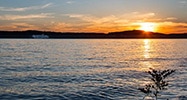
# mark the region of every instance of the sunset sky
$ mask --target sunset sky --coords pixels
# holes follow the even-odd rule
[[[139,29],[144,29],[150,27],[153,29],[146,29],[151,31],[169,33],[180,33],[187,32],[187,0],[0,0],[0,30],[6,30],[10,31],[15,30],[40,30],[45,31],[68,32],[104,32],[119,31]]]

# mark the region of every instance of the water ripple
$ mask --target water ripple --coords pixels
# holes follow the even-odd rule
[[[0,44],[1,48],[0,53],[1,58],[0,61],[0,99],[9,100],[21,99],[26,100],[32,99],[37,100],[41,99],[52,100],[139,100],[143,98],[144,94],[138,91],[137,88],[142,86],[150,81],[147,74],[143,73],[151,68],[160,69],[176,69],[176,74],[167,80],[170,82],[169,89],[161,93],[164,95],[160,98],[168,98],[171,100],[185,100],[187,92],[186,84],[187,76],[187,55],[186,46],[183,45],[187,43],[187,40],[161,40],[157,39],[148,41],[150,42],[145,44],[144,40],[105,40],[54,40],[8,40],[0,40]]]

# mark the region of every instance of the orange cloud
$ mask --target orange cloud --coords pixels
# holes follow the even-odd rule
[[[182,33],[187,32],[187,23],[183,23],[171,22],[159,22],[158,25],[159,23],[158,30],[160,32],[169,33],[173,32],[171,33]]]
[[[0,20],[17,20],[26,19],[30,19],[43,18],[54,18],[50,15],[53,15],[50,13],[40,13],[42,14],[37,14],[23,15],[4,15],[0,16]]]
[[[137,29],[138,26],[133,24],[134,22],[138,21],[147,19],[155,16],[155,13],[148,13],[142,14],[138,12],[134,12],[126,14],[125,14],[117,16],[118,15],[113,15],[102,17],[97,17],[89,15],[77,14],[67,14],[62,16],[67,16],[71,19],[76,19],[82,21],[82,23],[70,23],[72,24],[72,27],[77,27],[77,24],[80,26],[82,25],[85,28],[79,28],[79,32],[80,30],[83,31],[100,32],[106,32],[117,31],[121,31],[128,30]],[[75,30],[77,30],[76,28]],[[85,25],[86,24],[88,25]],[[76,26],[73,26],[74,25]]]
[[[25,23],[13,23],[5,25],[0,25],[0,30],[5,30],[14,31],[17,30],[15,31],[29,30],[39,30],[40,28],[34,25],[29,24]]]
[[[0,16],[0,20],[9,21],[15,21],[19,20],[19,23],[10,23],[8,26],[8,23],[0,25],[0,30],[31,30],[31,29],[51,31],[64,32],[103,32],[120,31],[129,30],[140,29],[140,24],[137,23],[147,23],[145,22],[151,23],[155,23],[157,32],[171,33],[172,32],[178,32],[182,33],[183,32],[187,32],[187,23],[181,23],[177,22],[178,19],[174,17],[170,16],[163,18],[158,17],[155,13],[151,12],[147,13],[133,12],[129,13],[128,13],[121,15],[112,15],[100,17],[90,15],[82,14],[65,14],[60,17],[65,19],[67,20],[55,19],[56,18],[52,16],[54,14],[48,13],[37,14],[23,15],[2,15]],[[44,19],[41,23],[36,23],[37,20],[38,22],[40,18]],[[34,19],[31,21],[34,21],[35,25],[29,21],[27,21],[31,19]],[[44,18],[54,18],[50,20],[47,20]]]

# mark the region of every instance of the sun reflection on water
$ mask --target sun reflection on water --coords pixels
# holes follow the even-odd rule
[[[144,41],[143,39],[144,45],[144,58],[150,58],[150,40],[149,39],[145,39]]]
[[[143,42],[143,49],[142,47],[143,53],[143,55],[144,59],[143,57],[144,61],[142,63],[143,67],[140,69],[145,70],[150,70],[148,69],[153,67],[149,60],[146,60],[150,58],[150,54],[151,44],[151,40],[149,39],[144,39]]]

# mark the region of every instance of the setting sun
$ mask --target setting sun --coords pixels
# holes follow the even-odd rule
[[[145,31],[149,31],[153,32],[156,31],[156,23],[146,22],[144,23],[140,23],[140,28],[138,29]]]

